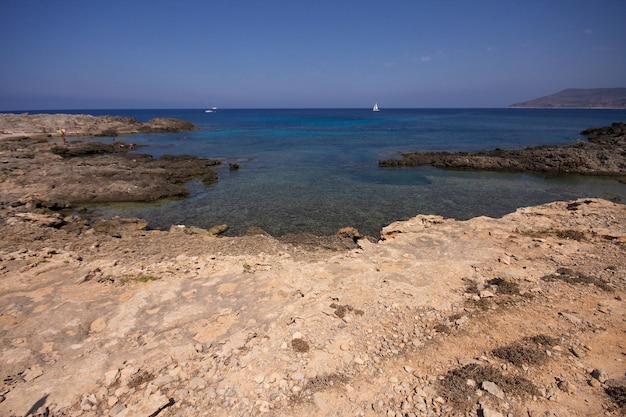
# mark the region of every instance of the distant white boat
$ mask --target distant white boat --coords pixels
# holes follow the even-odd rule
[[[376,102],[372,110],[375,112],[381,111],[380,110],[377,103]]]
[[[205,110],[205,113],[212,113],[216,111],[217,109],[217,107],[213,107],[210,109]]]

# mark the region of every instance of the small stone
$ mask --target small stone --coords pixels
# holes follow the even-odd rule
[[[607,381],[609,379],[607,373],[601,370],[596,368],[597,369],[593,369],[591,373],[591,376],[596,379],[600,382],[603,383]]]
[[[597,388],[602,386],[602,383],[598,380],[595,378],[591,378],[588,382],[589,385],[593,387]]]
[[[411,366],[407,365],[406,364],[403,368],[407,373],[412,374],[414,370]]]
[[[120,371],[120,375],[119,377],[121,386],[122,385],[128,385],[132,378],[132,377],[138,373],[140,369],[135,367],[130,366],[125,368]],[[180,368],[174,368],[178,371],[180,371]],[[170,370],[170,375],[172,371],[174,370]]]
[[[489,408],[481,408],[482,414],[483,417],[505,417],[500,412],[493,410]]]
[[[265,379],[265,375],[261,374],[259,374],[255,376],[254,381],[255,382],[258,384],[262,384]]]
[[[483,381],[482,385],[482,389],[487,392],[499,399],[503,400],[505,397],[504,391],[496,384],[494,382],[488,381]]]
[[[359,357],[360,356],[355,356],[353,360],[356,364],[362,365],[364,364],[364,360]]]
[[[24,381],[29,382],[43,375],[43,370],[40,365],[34,365],[26,371],[23,375],[23,377]]]
[[[337,236],[344,238],[352,239],[355,242],[363,237],[357,229],[353,227],[342,227],[344,228],[340,228],[337,232]]]
[[[574,324],[581,324],[583,320],[577,317],[572,314],[565,312],[559,312],[558,314],[566,320]]]
[[[480,298],[490,298],[495,297],[495,294],[492,292],[488,290],[481,290],[479,294]]]
[[[212,227],[208,230],[209,234],[216,236],[221,234],[225,232],[228,228],[228,225],[226,224],[222,224],[220,225],[216,225]]]
[[[105,373],[105,386],[109,387],[115,383],[119,377],[120,373],[118,369],[114,369],[116,370],[112,370]]]
[[[573,355],[578,358],[583,358],[584,355],[585,357],[585,350],[578,346],[574,346],[570,349]]]
[[[80,406],[81,410],[85,411],[89,411],[96,407],[98,402],[96,396],[93,394],[83,394]]]
[[[557,385],[559,389],[570,394],[574,394],[576,391],[576,387],[571,382],[567,381],[560,381]]]

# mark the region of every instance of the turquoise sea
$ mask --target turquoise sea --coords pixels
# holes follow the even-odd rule
[[[380,113],[367,109],[270,109],[266,110],[220,109],[211,114],[202,110],[83,110],[70,113],[109,114],[134,117],[142,121],[157,117],[174,117],[190,121],[199,127],[198,131],[170,134],[155,134],[121,137],[121,141],[138,143],[143,146],[138,152],[160,156],[166,154],[186,154],[221,159],[226,163],[218,171],[219,181],[208,188],[196,181],[189,184],[190,198],[147,204],[117,204],[97,209],[105,216],[139,216],[147,219],[151,228],[167,228],[173,224],[185,224],[208,228],[217,224],[229,224],[229,235],[243,234],[250,226],[257,226],[276,236],[301,232],[332,235],[342,226],[352,226],[364,233],[376,236],[384,225],[420,214],[434,214],[460,219],[483,215],[499,217],[520,207],[583,197],[599,197],[626,203],[626,185],[611,178],[572,176],[551,176],[508,173],[450,171],[428,167],[414,168],[378,168],[377,161],[413,151],[476,151],[496,148],[511,149],[537,145],[570,143],[582,138],[580,132],[586,128],[604,126],[617,121],[626,121],[626,110],[588,109],[383,109]],[[241,168],[235,171],[229,170],[228,163],[237,162]]]

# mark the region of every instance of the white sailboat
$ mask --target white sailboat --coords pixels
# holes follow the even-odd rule
[[[377,103],[376,102],[372,110],[375,112],[381,111],[380,110]]]

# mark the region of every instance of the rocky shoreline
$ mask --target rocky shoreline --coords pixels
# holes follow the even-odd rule
[[[187,131],[196,128],[191,123],[174,119],[155,119],[143,124],[134,119],[108,116],[97,117],[84,115],[13,115],[2,114],[0,118],[0,128],[5,134],[0,139],[0,204],[6,207],[30,206],[57,209],[88,203],[133,202],[155,201],[160,199],[184,197],[189,193],[185,184],[193,179],[198,179],[208,185],[218,180],[215,168],[221,165],[221,161],[184,155],[180,156],[164,156],[160,158],[129,152],[135,145],[114,139],[108,144],[94,141],[93,136],[116,136],[123,133]],[[69,139],[63,145],[61,128]]]
[[[402,159],[392,159],[379,161],[379,166],[384,167],[416,166],[427,165],[445,169],[501,171],[506,172],[524,172],[550,174],[571,174],[626,177],[626,123],[619,122],[607,127],[588,129],[580,133],[588,138],[588,141],[579,141],[570,145],[560,146],[546,146],[530,147],[519,150],[505,150],[499,149],[475,153],[469,152],[419,152],[402,154]]]
[[[305,250],[267,236],[218,237],[202,229],[175,226],[169,231],[148,231],[132,221],[123,229],[58,227],[57,216],[4,212],[0,224],[0,355],[3,373],[0,388],[0,414],[8,416],[204,416],[313,415],[396,416],[621,415],[625,411],[624,342],[626,307],[626,206],[590,198],[521,209],[498,220],[482,217],[461,222],[436,216],[420,216],[384,227],[379,243],[357,238],[357,248],[334,251],[320,247]]]
[[[55,114],[1,113],[0,118],[0,136],[60,137],[63,130],[67,136],[105,136],[114,137],[120,135],[139,133],[177,132],[195,130],[196,126],[189,122],[172,118],[156,118],[144,123],[130,117],[112,116],[96,116],[81,114]]]
[[[174,226],[167,231],[149,230],[141,219],[92,220],[62,208],[86,196],[90,198],[138,198],[142,194],[131,186],[150,188],[129,174],[142,171],[169,184],[210,175],[213,165],[209,160],[198,160],[197,171],[169,174],[175,169],[161,160],[129,153],[127,144],[106,145],[81,138],[63,147],[59,136],[40,136],[16,135],[0,139],[0,365],[0,415],[49,417],[246,416],[488,416],[619,416],[626,412],[626,345],[626,206],[600,199],[583,199],[520,209],[499,219],[480,217],[465,221],[422,215],[384,227],[379,241],[362,237],[355,229],[343,229],[329,241],[280,240],[258,231],[248,236],[228,237],[196,227]]]

